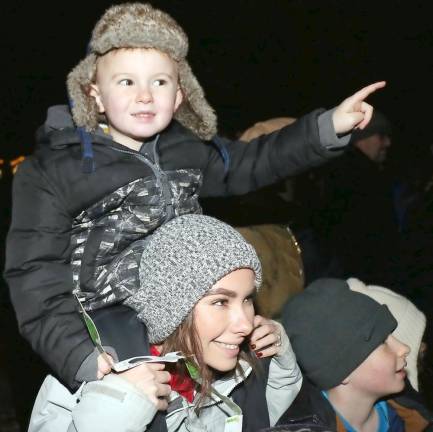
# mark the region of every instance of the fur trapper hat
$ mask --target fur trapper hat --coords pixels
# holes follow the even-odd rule
[[[166,13],[154,8],[150,4],[138,3],[126,3],[110,7],[103,15],[94,27],[88,50],[88,54],[69,74],[67,80],[68,93],[72,103],[72,114],[75,124],[91,132],[98,128],[98,109],[94,98],[89,95],[89,89],[95,78],[97,58],[104,55],[113,49],[126,48],[143,48],[156,49],[169,55],[178,64],[179,82],[184,98],[174,117],[186,127],[190,129],[202,139],[209,140],[216,134],[216,115],[206,100],[203,91],[186,60],[188,49],[188,38],[182,28]]]

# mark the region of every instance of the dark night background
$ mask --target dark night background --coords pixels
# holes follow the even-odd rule
[[[368,100],[390,118],[395,128],[390,160],[395,170],[406,175],[417,173],[429,177],[432,172],[431,143],[433,88],[433,27],[431,2],[419,0],[408,1],[280,0],[257,1],[239,0],[226,1],[154,0],[152,4],[170,13],[184,28],[190,39],[189,61],[219,118],[220,133],[232,137],[256,121],[278,116],[299,116],[317,107],[330,108],[365,85],[378,80],[387,80],[387,87]],[[7,161],[32,152],[34,131],[44,120],[47,106],[65,103],[65,76],[84,55],[91,29],[103,11],[113,3],[109,1],[31,2],[17,0],[2,4],[2,24],[0,28],[0,47],[3,77],[0,89],[0,157]],[[3,365],[11,377],[20,416],[28,410],[42,375],[41,366],[22,343],[14,348],[17,335],[6,318],[7,329],[2,326],[1,356],[14,364]],[[2,217],[2,240],[9,218],[9,178],[6,174],[1,181]],[[4,299],[3,318],[13,314]]]

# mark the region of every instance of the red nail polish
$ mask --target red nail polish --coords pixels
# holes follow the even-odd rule
[[[257,352],[256,355],[258,358],[262,357],[263,355],[263,353],[261,352]]]

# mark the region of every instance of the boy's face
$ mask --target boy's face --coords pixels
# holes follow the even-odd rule
[[[354,389],[365,395],[374,397],[376,399],[391,394],[400,392],[404,387],[404,381],[406,374],[405,370],[406,364],[406,358],[410,350],[408,346],[402,343],[390,334],[385,342],[378,346],[349,376],[346,381]]]
[[[105,113],[113,140],[138,151],[144,139],[151,137],[165,129],[171,121],[176,110],[182,102],[182,94],[178,84],[178,74],[176,64],[166,55],[156,50],[136,48],[138,49],[120,49],[109,52],[98,60],[97,66],[96,83],[92,85],[90,95],[95,98],[100,113]]]

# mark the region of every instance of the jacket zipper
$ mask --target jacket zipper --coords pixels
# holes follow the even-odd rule
[[[111,146],[109,147],[118,152],[131,155],[135,157],[150,167],[156,178],[158,186],[161,188],[165,204],[166,211],[166,215],[165,222],[166,222],[173,218],[174,214],[173,197],[167,176],[163,171],[160,166],[155,151],[155,157],[156,163],[154,164],[144,156],[138,153],[130,151],[124,150]]]

